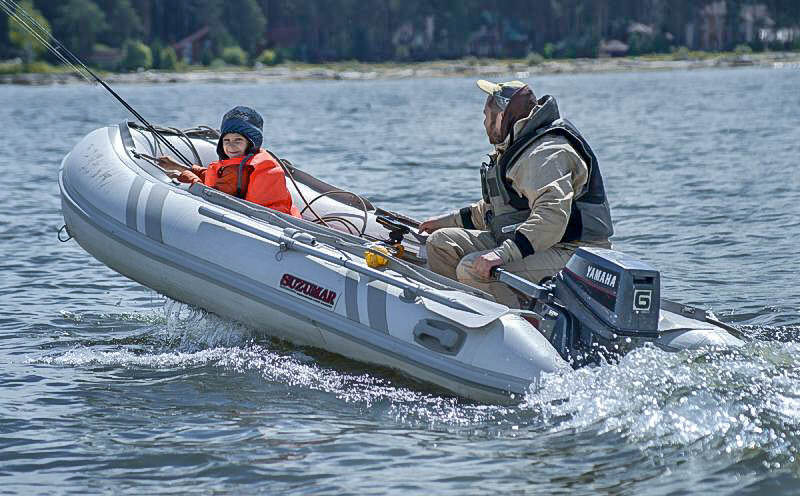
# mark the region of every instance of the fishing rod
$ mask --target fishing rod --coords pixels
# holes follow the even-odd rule
[[[89,83],[97,82],[110,93],[162,143],[173,153],[183,161],[186,166],[191,167],[192,163],[171,143],[165,138],[141,115],[119,95],[103,80],[98,76],[46,29],[33,17],[14,0],[0,0],[0,7],[8,16],[16,21],[47,49]],[[86,76],[87,72],[95,81]]]

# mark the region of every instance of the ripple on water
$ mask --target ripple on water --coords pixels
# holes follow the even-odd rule
[[[738,349],[691,351],[669,354],[652,347],[635,350],[622,359],[618,365],[582,369],[570,374],[548,377],[541,389],[526,398],[527,406],[540,412],[550,431],[559,432],[571,429],[582,431],[614,432],[656,457],[660,451],[679,451],[688,457],[721,456],[734,461],[757,459],[767,468],[784,467],[800,475],[800,464],[797,459],[800,442],[800,370],[798,363],[800,344],[753,341]]]
[[[253,330],[171,302],[161,311],[162,298],[95,261],[74,242],[59,244],[54,235],[62,223],[55,169],[64,155],[88,131],[126,118],[115,101],[84,86],[0,88],[0,122],[15,122],[0,135],[0,142],[18,151],[19,167],[6,167],[0,198],[0,471],[8,492],[32,493],[45,486],[76,492],[432,493],[438,494],[563,493],[575,494],[790,493],[797,488],[797,354],[800,290],[795,278],[799,169],[793,168],[800,145],[798,71],[749,70],[536,76],[537,92],[555,94],[564,113],[584,131],[598,154],[615,221],[615,246],[661,269],[665,296],[708,307],[743,329],[752,342],[734,353],[711,350],[670,355],[649,348],[633,353],[620,364],[551,377],[518,406],[481,405],[461,400],[392,372],[267,339]],[[427,80],[355,82],[278,82],[269,84],[122,86],[125,97],[155,122],[182,127],[218,123],[234,91],[240,101],[270,114],[265,136],[272,149],[329,183],[358,192],[388,208],[420,218],[469,204],[479,198],[478,167],[488,150],[472,78],[439,78]],[[627,96],[610,104],[597,91]],[[742,136],[741,115],[746,115],[749,140]],[[280,106],[299,90],[305,97]]]
[[[363,365],[317,350],[303,350],[286,343],[264,339],[257,331],[190,306],[167,300],[163,312],[97,315],[62,312],[63,319],[93,330],[99,326],[119,327],[121,323],[133,323],[138,332],[123,338],[99,338],[74,331],[69,338],[61,340],[46,352],[28,359],[28,363],[78,368],[107,367],[137,370],[142,369],[155,371],[210,367],[241,374],[256,373],[265,381],[303,391],[319,391],[333,396],[339,400],[377,409],[401,422],[451,425],[467,425],[502,417],[515,410],[511,408],[475,404],[450,396],[442,396],[441,392],[387,370],[376,369],[363,373]]]

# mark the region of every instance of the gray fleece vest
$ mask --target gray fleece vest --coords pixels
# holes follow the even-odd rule
[[[483,199],[490,206],[486,214],[486,223],[496,242],[500,243],[515,236],[516,227],[528,219],[531,213],[528,200],[516,192],[507,176],[507,172],[526,149],[545,135],[557,135],[565,138],[588,166],[588,180],[582,191],[576,193],[572,203],[569,221],[561,242],[588,241],[607,241],[613,234],[612,219],[597,159],[589,144],[570,121],[560,118],[555,99],[547,95],[540,100],[541,107],[512,144],[501,156],[497,163],[493,160],[481,167],[481,176]]]

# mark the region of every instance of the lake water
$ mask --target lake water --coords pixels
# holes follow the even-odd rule
[[[800,70],[723,69],[699,71],[540,76],[529,80],[537,93],[556,95],[563,113],[581,128],[599,156],[616,224],[615,246],[660,268],[665,297],[712,308],[723,320],[740,327],[749,339],[741,350],[668,353],[643,348],[620,363],[550,378],[517,407],[482,405],[456,399],[396,375],[319,352],[272,341],[253,330],[168,300],[108,269],[72,242],[59,243],[55,234],[62,224],[57,179],[59,161],[88,131],[131,118],[104,90],[83,85],[43,87],[0,87],[4,184],[0,197],[0,494],[453,494],[797,494],[800,490],[800,287],[797,278],[800,223]],[[381,206],[420,217],[466,205],[479,197],[478,167],[488,149],[482,126],[483,97],[470,78],[365,82],[316,81],[229,85],[121,86],[114,88],[151,122],[180,127],[217,125],[227,108],[244,103],[264,113],[266,146],[328,182],[362,193]]]

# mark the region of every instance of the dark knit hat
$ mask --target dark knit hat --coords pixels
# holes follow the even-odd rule
[[[251,143],[254,149],[257,150],[261,147],[263,140],[263,119],[256,111],[248,107],[242,106],[237,106],[229,111],[223,116],[220,131],[220,138],[218,142],[217,151],[218,155],[221,159],[226,158],[222,144],[222,138],[229,133],[237,133],[246,137]]]

